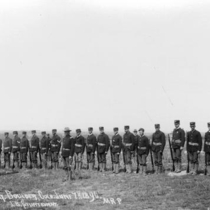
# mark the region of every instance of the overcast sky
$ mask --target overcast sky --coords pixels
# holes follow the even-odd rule
[[[72,129],[80,128],[85,131],[91,125],[97,131],[99,126],[104,126],[106,130],[110,130],[117,125],[122,132],[124,125],[130,125],[131,129],[143,127],[148,131],[154,131],[154,123],[160,123],[162,130],[166,132],[173,129],[173,122],[176,118],[181,120],[181,126],[189,131],[189,121],[196,121],[199,131],[205,131],[210,120],[210,3],[206,0],[101,0],[0,0],[0,70],[1,74],[0,89],[1,100],[0,111],[0,130],[37,129],[44,130],[54,128],[61,130],[68,125]]]

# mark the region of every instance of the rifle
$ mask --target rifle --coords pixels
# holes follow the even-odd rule
[[[175,168],[173,154],[172,148],[171,145],[170,136],[168,133],[168,138],[170,150],[171,157],[172,163],[173,164],[172,167],[172,171],[175,171]]]
[[[188,160],[187,167],[187,173],[189,173],[189,153],[187,153],[187,162]]]
[[[152,167],[152,172],[154,172],[154,164],[152,152],[151,148],[151,146],[149,150],[150,154],[151,161]]]
[[[207,156],[205,151],[205,167],[204,174],[207,175]]]

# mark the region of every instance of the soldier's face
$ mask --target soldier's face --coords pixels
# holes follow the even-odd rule
[[[89,130],[88,133],[91,134],[92,134],[92,130]]]
[[[55,135],[56,133],[56,131],[52,131],[52,134]]]
[[[104,133],[104,130],[100,130],[100,134]]]
[[[158,127],[156,127],[155,130],[158,131],[161,129]]]
[[[115,136],[118,132],[119,131],[114,131]]]
[[[208,130],[210,131],[210,126],[208,126]]]
[[[71,133],[69,132],[64,132],[65,136],[69,135]]]
[[[139,133],[141,137],[144,133],[141,129],[139,132]]]
[[[78,137],[81,133],[82,132],[77,132],[77,135]]]
[[[134,135],[137,135],[137,132],[134,132]]]
[[[178,128],[180,125],[181,124],[175,124],[175,128]]]
[[[190,128],[191,126],[191,130],[195,130],[195,125],[191,125]]]
[[[125,129],[125,132],[128,132],[129,130],[130,129]]]

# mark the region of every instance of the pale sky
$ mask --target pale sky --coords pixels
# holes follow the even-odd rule
[[[175,119],[181,119],[181,125],[185,130],[189,130],[189,122],[194,120],[197,124],[197,130],[206,131],[208,122],[210,122],[210,72],[210,4],[208,0],[83,0],[0,0],[0,70],[1,74],[0,91],[1,98],[0,113],[0,130],[38,129],[42,130],[54,128],[61,130],[67,126],[74,130],[78,128],[85,130],[92,125],[96,131],[99,126],[104,126],[107,131],[118,126],[122,132],[124,125],[130,125],[131,129],[144,127],[146,131],[154,131],[154,123],[160,123],[163,131],[167,132],[173,130],[173,123]]]

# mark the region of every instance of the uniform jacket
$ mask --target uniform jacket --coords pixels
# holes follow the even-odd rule
[[[130,132],[129,131],[127,132],[123,135],[123,148],[124,152],[128,151],[129,150],[133,152],[135,148],[135,140],[134,135]]]
[[[152,145],[151,145],[153,153],[154,152],[163,151],[165,147],[166,140],[165,139],[165,135],[162,131],[158,130],[160,131],[155,131],[157,132],[153,133],[152,138]]]
[[[23,153],[27,153],[29,148],[29,142],[27,138],[26,137],[22,137],[21,141],[20,142],[20,152]]]
[[[90,153],[92,153],[90,152],[95,153],[96,149],[96,141],[97,143],[96,136],[93,134],[89,135],[88,134],[86,141],[86,152]]]
[[[48,153],[49,147],[49,139],[45,136],[43,136],[40,141],[40,150],[41,154]]]
[[[149,154],[149,150],[150,146],[149,143],[149,139],[144,135],[142,136],[137,136],[139,137],[137,142],[136,147],[137,154],[142,155],[144,154],[148,155]]]
[[[202,138],[200,132],[196,130],[192,131],[191,131],[187,133],[187,150],[188,152],[192,152],[201,151],[202,147]]]
[[[74,138],[69,135],[68,135],[64,137],[62,141],[62,148],[61,153],[63,157],[69,157],[69,156],[73,157],[74,153]]]
[[[179,128],[178,129],[174,129],[173,131],[172,138],[172,146],[174,149],[182,147],[184,147],[185,141],[185,133],[183,129]]]
[[[34,151],[38,152],[39,150],[39,138],[35,135],[33,135],[30,142],[30,152],[36,152]]]
[[[112,137],[111,144],[111,152],[114,153],[120,153],[122,148],[122,138],[118,133],[116,134]]]
[[[0,152],[2,152],[2,140],[0,138]]]
[[[15,152],[20,151],[20,141],[21,141],[19,137],[17,136],[15,136],[12,141],[12,152]]]
[[[49,137],[47,137],[48,147],[48,153],[47,151],[48,155],[51,155],[51,138]]]
[[[59,152],[60,151],[61,143],[61,138],[56,134],[52,136],[51,141],[51,152]]]
[[[209,131],[205,133],[204,142],[204,151],[210,153],[210,132]]]
[[[4,153],[7,153],[12,151],[12,139],[8,137],[6,137],[3,144],[4,146]]]
[[[83,155],[85,148],[85,140],[83,136],[81,135],[77,136],[74,138],[74,147],[75,153],[82,153]]]
[[[138,143],[139,139],[139,137],[141,136],[137,135],[134,134],[134,145],[135,149]]]
[[[108,152],[109,147],[110,145],[110,141],[108,135],[104,134],[106,133],[103,133],[99,134],[99,135],[97,139],[97,152],[101,154],[102,153]]]

